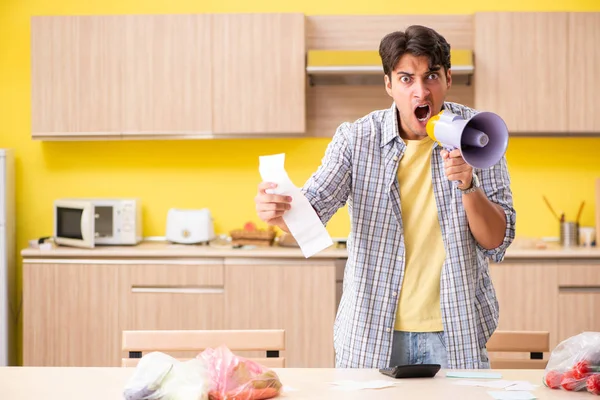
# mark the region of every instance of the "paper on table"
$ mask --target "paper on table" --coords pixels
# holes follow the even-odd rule
[[[334,385],[337,385],[332,390],[354,391],[366,389],[380,389],[395,386],[396,383],[391,381],[383,380],[359,381],[346,380],[344,381],[340,381],[330,382]]]
[[[503,389],[511,386],[515,384],[515,381],[499,380],[489,381],[467,380],[459,380],[453,383],[456,385],[486,387],[490,388]]]
[[[293,184],[284,168],[285,154],[280,154],[265,156],[259,156],[259,171],[263,181],[276,183],[277,187],[273,189],[267,189],[266,192],[270,194],[278,194],[290,196],[292,197],[291,209],[286,212],[283,217],[292,235],[300,247],[306,259],[328,247],[333,245],[333,241],[313,208],[300,189]]]
[[[446,377],[453,378],[482,378],[487,379],[496,378],[500,378],[503,376],[499,373],[485,372],[478,372],[458,371],[446,371]]]
[[[494,399],[499,400],[531,400],[536,399],[536,396],[531,393],[527,391],[487,391]]]
[[[515,384],[507,387],[506,386],[505,390],[514,391],[526,391],[535,390],[540,385],[534,385],[527,381],[515,381]]]

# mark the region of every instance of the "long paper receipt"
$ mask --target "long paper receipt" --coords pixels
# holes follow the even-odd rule
[[[308,200],[301,191],[293,184],[284,168],[285,154],[280,154],[264,156],[259,156],[259,171],[263,181],[276,183],[277,187],[273,189],[267,189],[266,192],[270,194],[278,194],[292,197],[291,208],[282,216],[289,229],[292,235],[300,247],[306,259],[328,247],[333,245],[333,241],[323,224]]]

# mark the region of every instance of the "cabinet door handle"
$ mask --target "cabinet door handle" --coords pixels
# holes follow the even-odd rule
[[[166,287],[158,286],[131,286],[131,293],[159,293],[182,294],[224,294],[224,288],[214,287],[190,286],[164,286]]]
[[[559,289],[559,293],[600,293],[600,286],[560,286]]]

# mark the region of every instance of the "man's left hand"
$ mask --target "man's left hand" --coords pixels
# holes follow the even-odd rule
[[[445,174],[450,181],[460,181],[458,188],[465,190],[470,187],[472,182],[473,171],[471,166],[465,162],[459,149],[455,149],[450,152],[442,148],[441,153],[442,158],[444,161],[444,166]]]

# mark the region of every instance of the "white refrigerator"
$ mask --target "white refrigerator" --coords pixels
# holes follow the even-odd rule
[[[16,295],[16,273],[15,269],[16,259],[15,183],[14,152],[10,149],[0,149],[0,366],[16,366]]]

